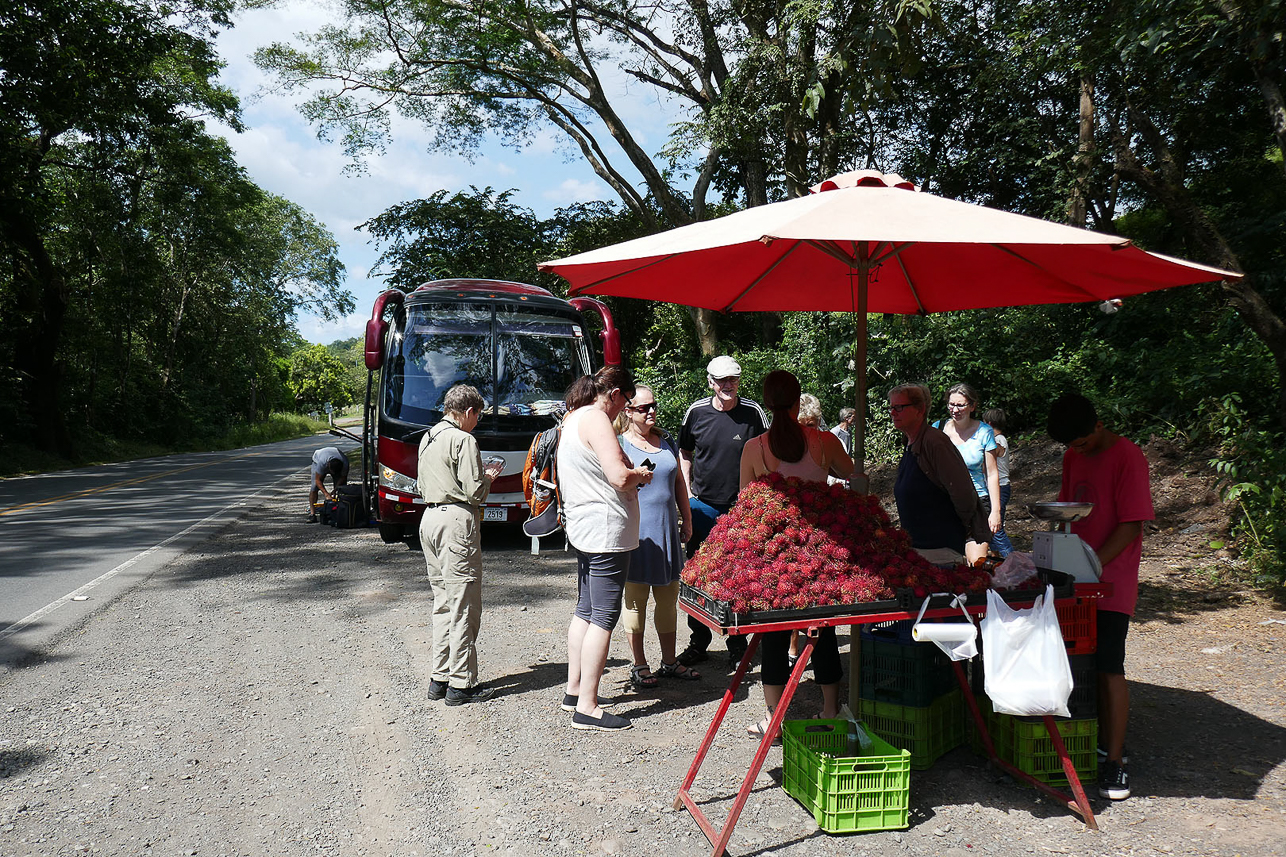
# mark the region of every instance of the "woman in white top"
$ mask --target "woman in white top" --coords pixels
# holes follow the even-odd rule
[[[763,403],[772,413],[772,423],[768,432],[747,442],[742,452],[740,482],[741,488],[771,471],[825,484],[828,474],[846,478],[852,474],[854,465],[838,438],[828,432],[801,426],[797,421],[800,405],[800,386],[796,377],[787,370],[775,370],[764,379]],[[842,670],[834,628],[823,628],[811,656],[814,677],[823,694],[822,718],[835,718],[839,710],[839,686]],[[766,705],[770,715],[778,705],[790,674],[788,655],[792,632],[782,631],[764,634],[762,640],[761,678]],[[766,718],[746,730],[754,737],[761,737],[770,722]]]
[[[623,591],[631,553],[638,545],[639,523],[638,487],[651,481],[652,473],[647,467],[633,467],[618,442],[612,422],[636,392],[631,374],[621,366],[605,366],[593,376],[582,376],[567,392],[568,415],[564,419],[556,456],[557,477],[567,540],[578,556],[578,599],[568,632],[568,679],[562,708],[573,711],[573,729],[615,731],[631,728],[631,721],[602,711],[598,690],[610,645],[611,633],[621,615]]]

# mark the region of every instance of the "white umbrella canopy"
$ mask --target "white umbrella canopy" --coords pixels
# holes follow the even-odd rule
[[[538,265],[569,280],[571,295],[607,295],[648,299],[724,311],[853,311],[858,317],[855,448],[860,472],[864,457],[866,313],[914,314],[995,307],[1108,300],[1176,286],[1240,278],[1239,274],[1143,251],[1125,239],[936,196],[919,190],[899,176],[863,171],[836,176],[814,187],[811,195],[754,208]]]

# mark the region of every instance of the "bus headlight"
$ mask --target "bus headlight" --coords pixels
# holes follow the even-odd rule
[[[416,480],[387,466],[381,467],[379,482],[380,486],[402,493],[420,496]]]

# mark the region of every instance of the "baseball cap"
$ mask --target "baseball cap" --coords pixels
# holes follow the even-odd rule
[[[710,377],[715,378],[739,377],[742,373],[741,367],[735,360],[730,357],[725,355],[721,355],[711,360],[707,367],[707,373]]]

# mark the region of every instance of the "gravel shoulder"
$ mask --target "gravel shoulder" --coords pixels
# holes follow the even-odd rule
[[[709,854],[709,847],[690,816],[669,807],[726,684],[722,661],[707,663],[703,682],[670,682],[647,694],[627,691],[628,651],[617,634],[605,684],[636,728],[616,735],[576,732],[558,706],[565,677],[565,632],[575,589],[573,561],[552,541],[538,557],[515,530],[487,531],[481,664],[484,679],[499,690],[491,703],[453,708],[426,699],[431,601],[420,553],[381,543],[374,531],[340,531],[303,524],[298,499],[306,489],[303,477],[110,603],[0,682],[0,852],[6,855],[137,854],[262,855],[587,854]],[[1117,804],[1094,800],[1102,831],[1093,834],[1065,811],[994,771],[963,747],[912,777],[912,827],[900,832],[828,837],[780,787],[781,751],[774,748],[729,846],[734,855],[1035,854],[1273,855],[1286,853],[1286,613],[1274,599],[1227,581],[1227,558],[1209,548],[1221,511],[1181,470],[1156,472],[1153,484],[1169,479],[1177,499],[1147,537],[1142,608],[1128,640],[1134,715],[1130,737],[1135,797]],[[757,683],[741,691],[693,790],[721,820],[754,752],[743,731],[762,706]],[[1015,494],[1035,497],[1048,488],[1048,470],[1033,454]],[[820,698],[806,683],[791,714],[807,717]],[[1185,535],[1182,506],[1210,519]]]

